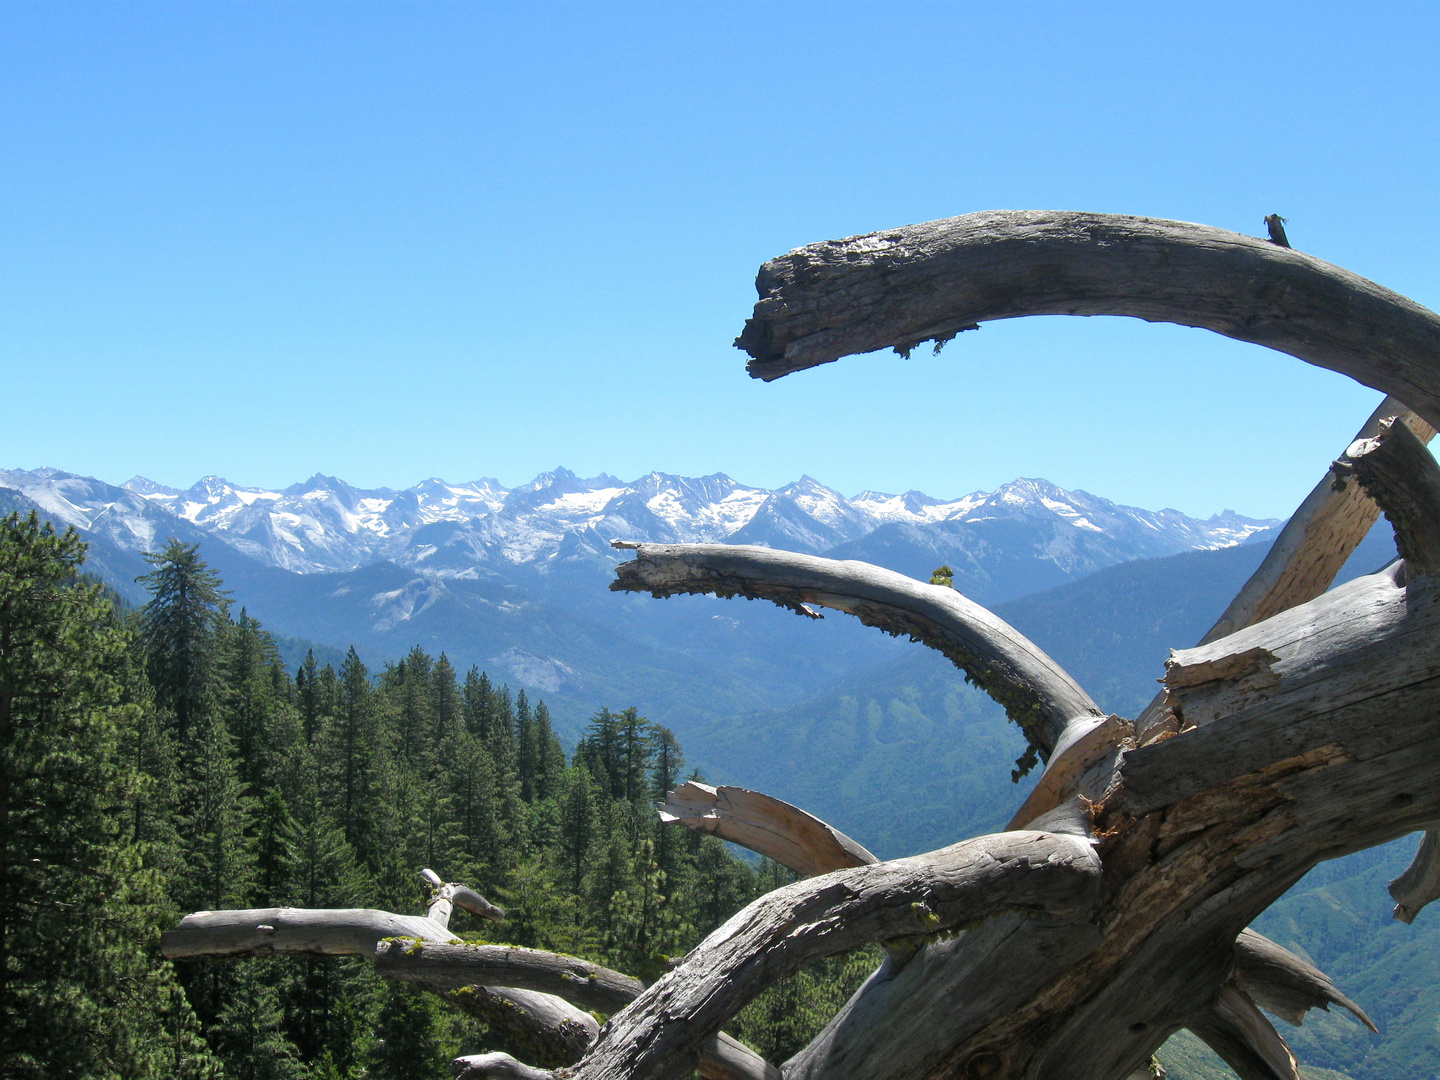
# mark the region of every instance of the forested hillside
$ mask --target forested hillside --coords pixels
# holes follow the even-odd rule
[[[262,625],[230,607],[222,583],[189,546],[175,542],[149,559],[146,606],[125,612],[101,586],[79,577],[84,544],[14,515],[0,523],[0,711],[3,962],[0,1074],[19,1077],[431,1078],[448,1076],[448,1058],[505,1040],[408,985],[384,983],[363,958],[168,963],[158,958],[158,934],[190,910],[278,906],[423,909],[422,867],[465,882],[507,908],[506,921],[486,924],[484,938],[575,953],[642,976],[687,948],[744,902],[789,877],[776,866],[739,862],[717,839],[660,827],[651,802],[681,776],[683,751],[669,730],[627,709],[598,708],[569,759],[553,733],[547,706],[419,649],[373,673],[351,651],[338,668],[307,657],[292,676]],[[800,1044],[874,964],[865,956],[810,971],[748,1008],[734,1032],[777,1058]]]

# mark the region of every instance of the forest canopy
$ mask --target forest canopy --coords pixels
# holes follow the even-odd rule
[[[565,952],[642,976],[682,953],[743,904],[792,877],[777,864],[742,862],[714,837],[661,827],[652,804],[683,777],[684,753],[671,731],[630,709],[597,708],[570,756],[560,746],[547,705],[417,648],[372,673],[352,647],[338,668],[308,656],[288,671],[272,638],[243,608],[235,615],[223,583],[193,546],[174,541],[149,557],[148,604],[132,611],[83,574],[84,544],[72,531],[60,535],[33,515],[0,520],[0,919],[4,919],[0,1073],[18,1077],[432,1078],[445,1076],[458,1049],[507,1048],[506,1036],[407,984],[385,982],[366,959],[339,957],[167,962],[158,954],[159,935],[185,911],[294,906],[422,911],[427,891],[417,871],[431,867],[503,904],[507,919],[483,925],[483,939]],[[753,1004],[733,1030],[765,1053],[783,1057],[806,1042],[874,963],[865,955],[817,966]],[[457,918],[453,930],[479,941],[480,925]]]

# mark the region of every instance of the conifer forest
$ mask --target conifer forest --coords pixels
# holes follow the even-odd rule
[[[242,961],[161,959],[158,938],[186,912],[243,908],[372,908],[423,915],[428,894],[422,868],[474,889],[505,909],[502,922],[455,915],[450,929],[458,938],[549,949],[650,979],[754,897],[792,879],[783,866],[739,860],[715,837],[660,825],[653,803],[686,777],[683,750],[664,724],[599,702],[582,739],[567,758],[544,704],[416,648],[398,662],[370,671],[352,648],[338,668],[313,657],[289,671],[264,626],[231,605],[223,583],[192,547],[175,541],[148,556],[148,604],[133,610],[84,573],[84,543],[29,516],[0,520],[0,939],[0,1075],[18,1078],[65,1077],[419,1080],[450,1075],[447,1064],[459,1051],[514,1050],[504,1025],[467,1015],[410,983],[386,981],[365,957],[271,957]],[[804,1045],[875,964],[864,951],[814,965],[751,1004],[729,1030],[774,1061]]]

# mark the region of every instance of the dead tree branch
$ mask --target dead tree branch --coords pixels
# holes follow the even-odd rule
[[[1340,478],[1353,477],[1380,507],[1394,528],[1397,547],[1411,577],[1434,578],[1440,566],[1440,467],[1422,441],[1403,423],[1394,419],[1382,421],[1376,436],[1356,440],[1333,468]]]
[[[808,961],[884,939],[934,934],[1015,909],[1083,919],[1098,895],[1099,861],[1087,840],[1060,834],[1013,832],[961,843],[924,856],[838,871],[785,886],[752,903],[719,928],[625,1010],[612,1018],[606,1033],[575,1070],[576,1080],[667,1080],[694,1065],[697,1046],[764,989]]]
[[[925,584],[901,574],[860,562],[844,562],[757,547],[710,544],[666,545],[615,542],[617,547],[636,550],[635,560],[617,565],[612,591],[647,591],[657,597],[697,593],[765,599],[784,607],[810,614],[809,604],[843,611],[887,632],[906,635],[947,655],[971,680],[1003,706],[1045,758],[1072,722],[1087,723],[1105,715],[1072,678],[1039,648],[999,618],[951,588]]]
[[[399,940],[380,941],[375,950],[376,971],[384,977],[449,989],[477,985],[492,985],[540,992],[561,998],[583,1008],[604,1013],[618,1012],[644,989],[641,981],[581,959],[551,952],[508,945],[445,944]]]
[[[749,373],[766,381],[850,355],[888,348],[907,350],[926,340],[941,342],[987,321],[1036,315],[1116,315],[1204,328],[1238,340],[1259,344],[1344,374],[1394,396],[1435,426],[1440,426],[1440,316],[1403,296],[1309,255],[1237,233],[1190,223],[1128,216],[1048,211],[990,211],[809,245],[767,262],[757,276],[758,303],[736,344],[750,355]]]
[[[661,821],[712,834],[766,856],[807,877],[847,867],[876,863],[876,857],[851,838],[795,806],[756,791],[730,786],[714,787],[690,780],[666,795],[666,801],[658,806]]]

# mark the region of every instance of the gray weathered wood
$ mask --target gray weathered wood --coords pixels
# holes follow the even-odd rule
[[[1337,1004],[1348,1010],[1373,1033],[1379,1030],[1361,1007],[1340,991],[1328,976],[1315,967],[1271,940],[1247,928],[1236,940],[1236,969],[1233,977],[1236,984],[1255,1004],[1295,1026],[1300,1026],[1307,1011],[1313,1008],[1328,1009],[1329,1003]]]
[[[782,1072],[748,1047],[729,1036],[722,1033],[706,1041],[696,1070],[703,1080],[782,1080]],[[503,1053],[490,1053],[466,1056],[453,1060],[452,1067],[458,1080],[551,1080],[556,1076],[555,1071],[535,1068]]]
[[[552,1080],[555,1074],[551,1071],[534,1067],[519,1061],[508,1054],[500,1052],[487,1053],[458,1057],[451,1062],[451,1067],[455,1074],[455,1080]]]
[[[781,1071],[750,1048],[727,1034],[722,1032],[703,1043],[697,1071],[703,1080],[783,1080]]]
[[[901,574],[861,562],[833,560],[758,547],[711,544],[662,545],[615,542],[615,547],[635,551],[635,560],[618,564],[612,591],[648,591],[656,597],[698,593],[763,599],[812,615],[810,604],[851,613],[865,623],[895,634],[904,634],[942,652],[1003,707],[1045,757],[1056,744],[1069,724],[1105,715],[1075,681],[1037,646],[992,613],[950,588],[925,584]]]
[[[542,1066],[561,1067],[578,1061],[598,1036],[599,1024],[589,1013],[554,995],[518,988],[474,985],[453,988],[418,982],[420,987],[438,996],[457,1009],[479,1020],[514,1047],[523,1047],[524,1054],[533,1062]]]
[[[1434,426],[1440,425],[1440,317],[1411,300],[1339,267],[1254,237],[1191,223],[1128,216],[1048,211],[989,211],[806,246],[765,263],[756,280],[759,301],[736,344],[750,355],[749,373],[766,381],[850,355],[885,348],[909,349],[928,339],[946,340],[985,321],[1036,315],[1118,315],[1206,328],[1229,337],[1266,346],[1349,376],[1403,400]]]
[[[502,921],[506,915],[503,909],[491,903],[483,896],[463,884],[443,882],[433,870],[427,868],[420,871],[420,875],[432,889],[431,897],[428,906],[427,917],[440,925],[448,927],[452,907],[458,907],[479,917],[495,921]]]
[[[438,942],[455,940],[446,927],[425,917],[399,915],[375,909],[317,909],[271,908],[192,913],[184,918],[177,927],[161,935],[161,954],[171,959],[282,954],[338,955],[373,955],[377,943],[385,938],[399,937]]]
[[[555,995],[589,1010],[611,1013],[623,1008],[644,989],[637,979],[575,957],[511,945],[415,942],[400,939],[379,942],[375,951],[376,970],[386,978],[427,984],[449,989],[478,984],[511,987]]]
[[[766,856],[806,877],[847,867],[876,863],[876,857],[850,837],[793,805],[752,790],[730,786],[715,787],[690,780],[666,795],[665,801],[657,806],[662,823],[681,824],[692,830],[709,833]]]
[[[1341,478],[1352,477],[1381,508],[1394,528],[1397,547],[1411,577],[1434,578],[1440,569],[1440,467],[1423,442],[1403,423],[1397,420],[1382,421],[1377,435],[1356,440],[1333,466]]]
[[[612,1017],[606,1032],[573,1072],[577,1080],[605,1077],[649,1080],[680,1075],[695,1062],[698,1046],[759,992],[810,960],[888,938],[934,934],[1014,909],[1084,918],[1095,900],[1100,864],[1088,841],[1073,836],[1032,832],[1013,832],[960,843],[925,856],[837,871],[788,885],[755,901],[725,923],[623,1011]]]
[[[1241,1080],[1302,1080],[1296,1059],[1288,1046],[1252,1001],[1233,984],[1228,984],[1220,990],[1213,1004],[1190,1022],[1190,1028],[1236,1071]]]
[[[1334,462],[1287,522],[1263,561],[1199,643],[1205,645],[1318,597],[1330,587],[1341,568],[1378,519],[1381,509],[1359,484],[1343,483]],[[1434,437],[1435,429],[1393,397],[1388,396],[1360,428],[1351,443],[1376,436],[1385,420],[1397,419],[1426,444]],[[1137,718],[1138,739],[1143,742],[1166,730],[1163,690]]]
[[[1381,510],[1359,485],[1337,483],[1338,475],[1333,465],[1292,515],[1271,546],[1264,560],[1199,644],[1208,643],[1319,596],[1329,588],[1341,568],[1378,519]],[[1386,397],[1350,442],[1372,438],[1380,432],[1382,421],[1396,417],[1426,444],[1434,438],[1435,429],[1393,397]]]
[[[1440,897],[1440,832],[1432,828],[1423,833],[1416,855],[1404,873],[1389,884],[1388,890],[1395,902],[1394,919],[1410,924],[1426,905]]]

